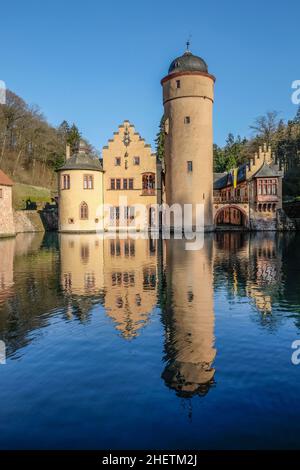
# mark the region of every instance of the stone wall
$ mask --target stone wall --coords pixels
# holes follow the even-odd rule
[[[7,186],[1,185],[0,188],[0,237],[15,236],[15,230],[13,217],[12,206],[12,191],[11,186]]]
[[[20,210],[14,212],[14,220],[16,233],[34,232],[38,232],[53,231],[57,230],[58,221],[57,210],[46,210],[42,211],[28,210]]]
[[[40,215],[37,211],[30,211],[20,210],[14,212],[14,218],[16,233],[35,232],[44,232],[45,230]]]

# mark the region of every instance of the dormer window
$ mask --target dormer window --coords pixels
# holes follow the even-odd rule
[[[115,166],[121,166],[121,157],[115,157]]]

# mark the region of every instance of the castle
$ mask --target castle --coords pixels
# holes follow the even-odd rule
[[[208,66],[202,58],[193,55],[188,48],[183,55],[172,61],[167,74],[162,80],[164,115],[164,163],[158,162],[155,154],[129,121],[124,121],[103,149],[102,161],[89,154],[83,142],[80,143],[78,151],[71,156],[68,148],[65,163],[58,171],[59,209],[59,232],[91,232],[133,228],[139,231],[158,229],[164,219],[159,219],[155,205],[164,203],[170,207],[177,204],[183,209],[187,203],[192,207],[192,227],[196,227],[196,206],[201,204],[204,209],[204,230],[226,229],[230,227],[253,230],[276,230],[278,226],[278,215],[282,209],[282,173],[270,148],[263,146],[250,162],[226,174],[213,174],[213,110],[215,77],[208,72]],[[174,219],[170,218],[167,224],[174,229]],[[110,214],[104,214],[106,205]],[[146,209],[139,213],[138,207]]]

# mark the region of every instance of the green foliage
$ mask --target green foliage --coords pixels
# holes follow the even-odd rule
[[[51,202],[51,191],[47,188],[18,183],[13,186],[12,192],[13,204],[14,209],[18,210],[20,209],[24,209],[26,205],[26,200],[30,199],[33,202],[40,203]]]
[[[81,136],[81,135],[76,125],[73,122],[73,124],[69,130],[68,130],[66,135],[67,139],[67,144],[69,144],[71,148],[71,153],[75,153],[78,148],[79,143]]]
[[[227,137],[225,146],[222,148],[214,144],[214,171],[218,173],[232,170],[245,161],[246,157],[245,152],[247,141],[246,139],[241,139],[240,135],[235,138],[233,134],[229,133],[228,137]]]
[[[162,116],[159,126],[159,130],[156,136],[155,142],[156,144],[156,149],[157,159],[161,162],[165,161],[164,160],[164,155],[165,135],[165,128],[164,130],[165,122],[165,118],[166,117]]]

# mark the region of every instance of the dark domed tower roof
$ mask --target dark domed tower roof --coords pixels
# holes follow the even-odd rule
[[[99,159],[89,153],[84,142],[80,140],[79,148],[77,152],[71,156],[59,170],[59,171],[64,170],[82,170],[99,171],[103,171],[102,166]]]
[[[180,72],[189,72],[197,71],[201,72],[208,73],[208,67],[205,61],[201,58],[192,54],[188,49],[183,55],[173,60],[169,68],[168,73],[169,74]]]

